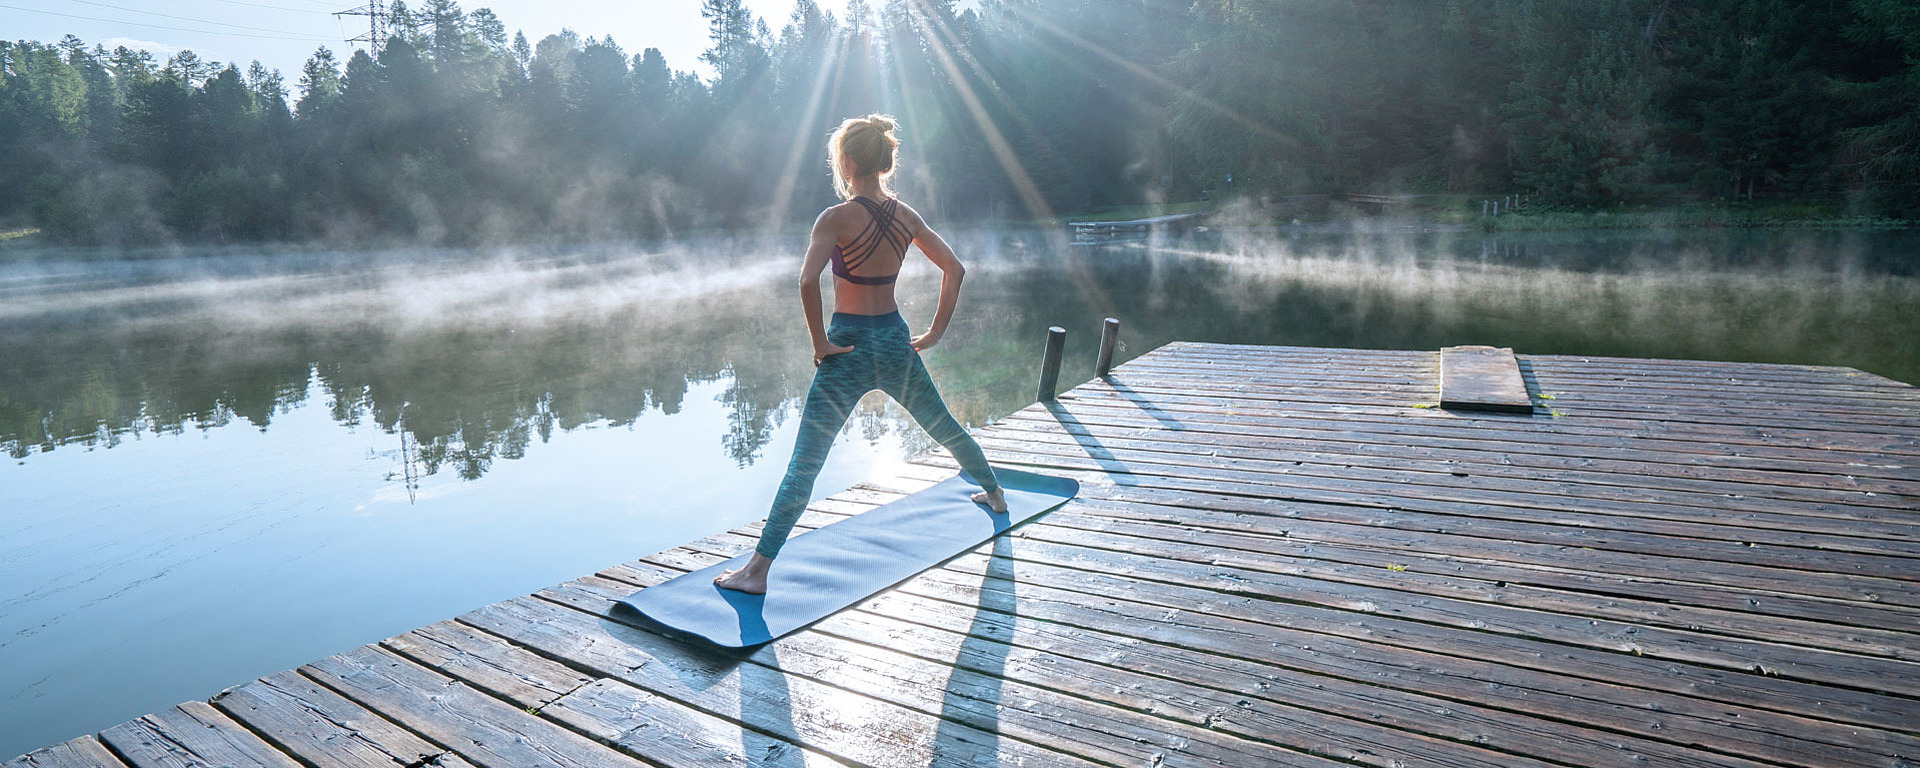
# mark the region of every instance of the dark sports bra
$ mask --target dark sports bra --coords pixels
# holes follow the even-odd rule
[[[861,204],[871,215],[870,223],[844,248],[837,243],[831,254],[831,266],[833,274],[854,284],[867,285],[879,285],[890,284],[896,281],[898,273],[881,276],[864,276],[852,274],[852,270],[867,262],[879,249],[882,243],[893,245],[903,257],[911,240],[911,234],[903,223],[897,222],[897,199],[890,198],[884,203],[876,203],[864,197],[856,196],[851,199]]]

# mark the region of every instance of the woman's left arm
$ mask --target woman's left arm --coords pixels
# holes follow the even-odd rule
[[[951,248],[940,236],[916,216],[916,232],[913,241],[927,258],[942,271],[941,288],[934,318],[928,330],[911,341],[915,351],[923,351],[937,344],[947,328],[957,304],[965,269]]]

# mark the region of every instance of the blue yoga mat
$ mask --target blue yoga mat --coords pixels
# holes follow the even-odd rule
[[[1062,505],[1078,493],[1078,481],[998,468],[995,474],[1006,493],[1009,513],[994,513],[968,498],[981,488],[965,473],[899,500],[793,537],[786,543],[769,574],[768,595],[751,595],[716,587],[711,581],[723,571],[744,566],[750,553],[636,592],[621,601],[655,622],[723,647],[738,648],[765,644],[855,604],[936,565],[979,546],[996,535]]]

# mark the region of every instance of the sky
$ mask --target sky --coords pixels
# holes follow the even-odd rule
[[[253,59],[281,71],[292,88],[303,62],[319,45],[331,48],[342,62],[352,47],[344,39],[366,32],[366,17],[334,17],[331,12],[365,5],[364,0],[0,0],[0,38],[52,43],[71,33],[87,42],[151,50],[160,61],[182,49],[191,49],[202,58],[240,64],[242,69]],[[706,46],[706,25],[699,13],[700,0],[471,0],[461,3],[462,9],[492,8],[510,31],[523,31],[531,42],[569,27],[584,38],[611,35],[630,55],[657,46],[673,69],[712,74],[697,58]],[[746,5],[776,32],[783,26],[795,0],[746,0]],[[843,13],[846,0],[817,0],[821,7],[836,14]]]

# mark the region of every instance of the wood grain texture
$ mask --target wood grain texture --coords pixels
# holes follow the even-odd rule
[[[149,715],[107,730],[100,735],[103,742],[134,768],[237,768],[245,766],[263,766],[269,768],[301,768],[299,763],[204,702],[186,702],[172,709]]]
[[[89,735],[31,752],[8,761],[6,765],[11,768],[124,768],[125,764],[104,747],[94,736]]]

